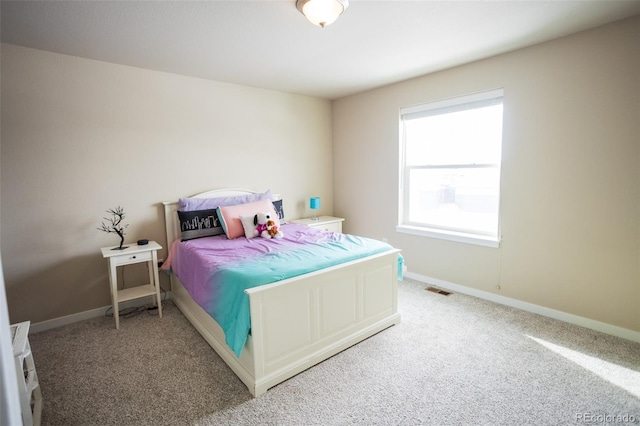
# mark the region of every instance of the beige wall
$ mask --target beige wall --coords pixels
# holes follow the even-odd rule
[[[119,243],[117,236],[96,230],[107,208],[124,206],[129,224],[127,242],[143,238],[154,239],[164,246],[164,224],[160,202],[218,187],[243,187],[262,191],[270,189],[282,195],[288,218],[308,216],[305,206],[310,194],[323,197],[323,213],[332,213],[331,104],[324,100],[105,63],[2,44],[1,127],[2,256],[11,321],[41,321],[110,305],[106,265],[99,248]],[[139,271],[126,270],[125,282],[133,283]]]
[[[640,42],[640,16],[558,40],[338,100],[333,105],[335,214],[347,218],[344,231],[388,240],[402,250],[410,272],[546,307],[632,330],[640,331]],[[497,249],[395,233],[397,218],[398,134],[399,108],[499,87],[504,87],[504,128],[501,213],[502,245]]]

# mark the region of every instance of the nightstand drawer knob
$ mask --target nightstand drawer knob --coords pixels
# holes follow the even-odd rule
[[[133,257],[132,255],[132,259],[136,259],[136,258],[135,254]]]

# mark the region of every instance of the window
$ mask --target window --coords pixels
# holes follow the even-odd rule
[[[398,231],[498,247],[499,239],[500,170],[502,139],[502,109],[503,90],[499,89],[432,103],[404,108],[400,111],[400,193]]]

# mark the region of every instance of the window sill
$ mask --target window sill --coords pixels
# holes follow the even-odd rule
[[[412,226],[400,225],[395,227],[397,232],[434,238],[458,242],[495,248],[499,248],[501,242],[496,238],[476,235],[472,234],[460,233]]]

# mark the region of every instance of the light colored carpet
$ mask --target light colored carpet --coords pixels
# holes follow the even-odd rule
[[[112,318],[98,318],[31,335],[30,339],[44,398],[43,425],[340,425],[357,424],[410,425],[419,424],[450,425],[583,424],[640,423],[640,344],[460,294],[445,296],[425,290],[426,285],[408,279],[399,284],[399,306],[402,322],[267,391],[265,395],[255,399],[169,300],[165,302],[163,319],[144,313],[121,321],[121,330],[115,330]]]

